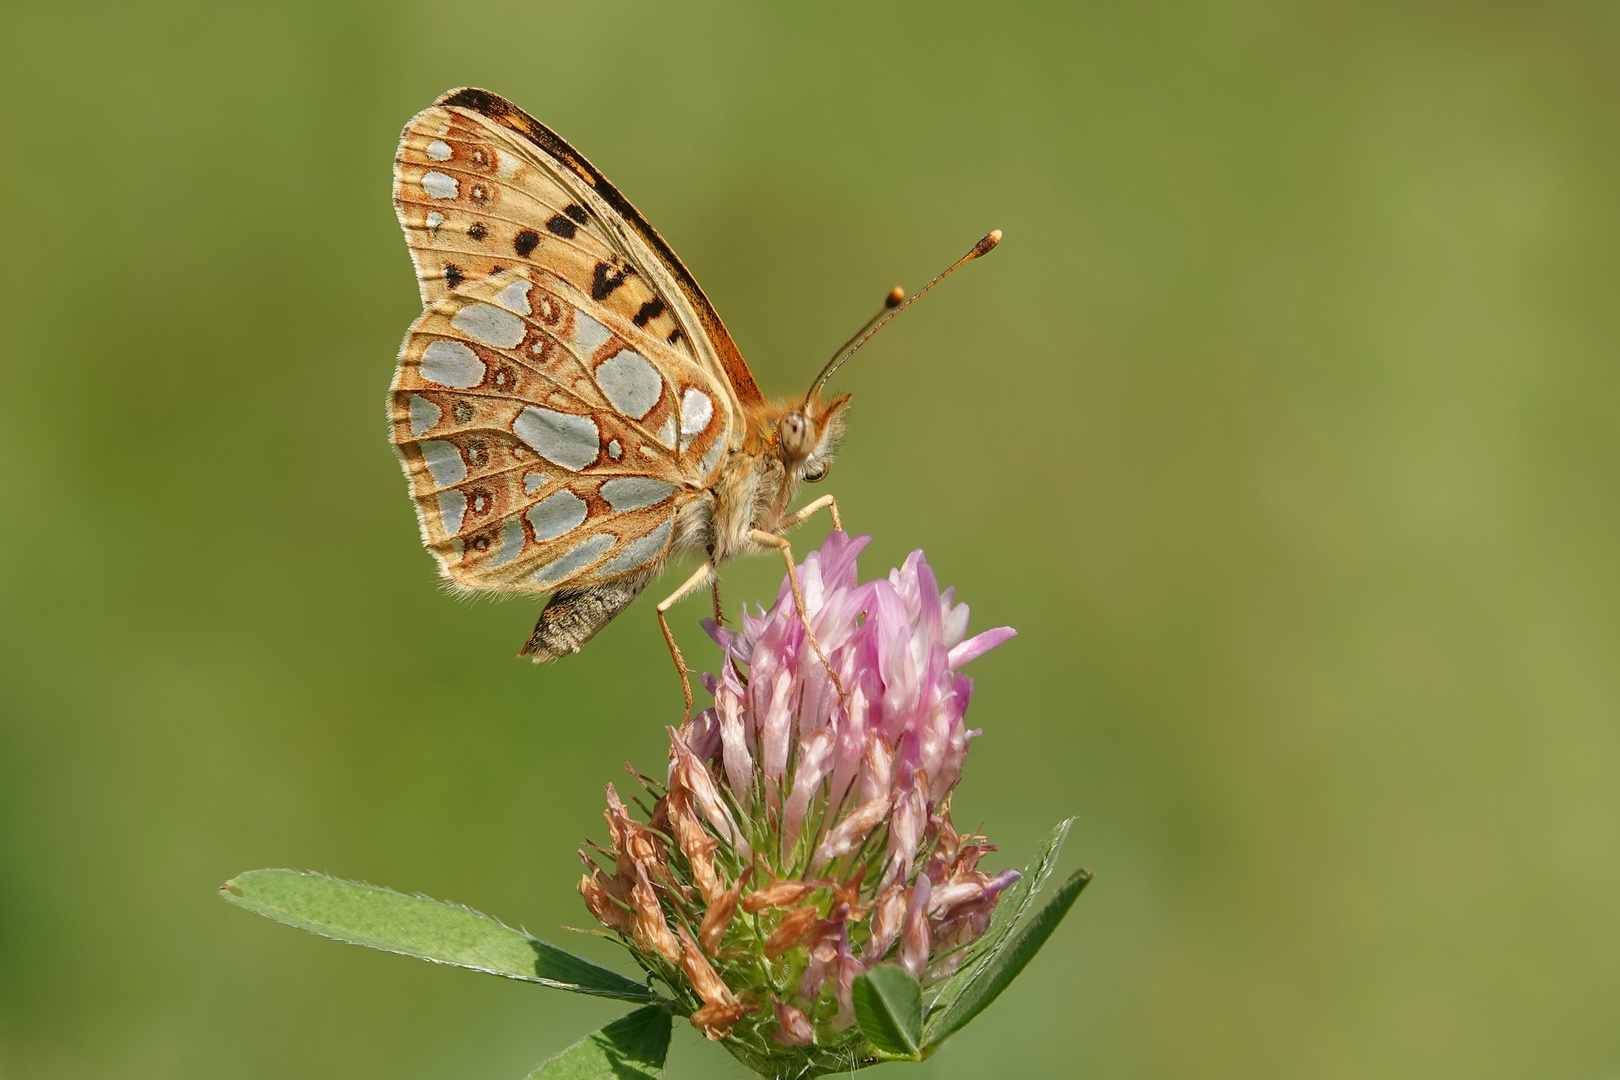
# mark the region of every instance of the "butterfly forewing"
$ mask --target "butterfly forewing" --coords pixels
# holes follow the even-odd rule
[[[669,352],[689,359],[708,371],[723,393],[716,403],[727,412],[730,426],[739,429],[743,402],[758,399],[758,391],[723,327],[684,269],[621,196],[547,128],[495,96],[465,90],[451,94],[413,119],[403,133],[395,163],[394,203],[414,261],[424,305],[446,297],[464,282],[483,278],[502,269],[525,266],[554,273],[589,299],[585,310],[603,311],[661,341]],[[467,107],[445,103],[468,97],[524,131],[516,130]],[[535,141],[536,136],[553,145],[560,159]]]
[[[525,269],[504,269],[478,281],[465,282],[428,308],[413,326],[401,351],[390,404],[393,438],[412,486],[425,543],[449,579],[466,588],[543,592],[598,583],[656,567],[669,548],[676,512],[708,483],[727,444],[728,418],[709,373],[650,334],[591,301],[559,276]]]

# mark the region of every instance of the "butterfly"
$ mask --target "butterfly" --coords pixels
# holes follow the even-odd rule
[[[554,132],[496,93],[465,87],[448,92],[406,124],[394,162],[393,201],[414,264],[424,309],[405,335],[389,397],[390,436],[409,483],[424,543],[447,582],[460,591],[551,595],[521,653],[542,662],[575,652],[646,589],[674,554],[696,552],[704,562],[655,609],[691,709],[687,669],[664,614],[674,603],[710,585],[720,617],[717,566],[738,554],[776,550],[785,561],[800,618],[806,615],[786,532],[823,508],[843,527],[833,496],[788,510],[800,486],[825,478],[843,432],[849,395],[825,398],[820,390],[842,359],[837,354],[804,397],[767,401],[716,311],[672,249],[606,178]],[[867,337],[909,301],[897,288],[862,331]],[[996,231],[955,265],[988,251],[1001,236]]]

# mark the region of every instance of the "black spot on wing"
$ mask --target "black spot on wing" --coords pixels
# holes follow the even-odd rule
[[[662,299],[656,297],[643,303],[633,318],[633,323],[638,327],[645,327],[648,322],[664,313],[665,305]]]
[[[539,234],[533,230],[525,229],[517,234],[513,243],[514,249],[519,256],[526,257],[538,246],[540,239]]]
[[[564,208],[563,213],[573,220],[577,223],[582,225],[588,223],[588,214],[584,208],[575,203],[571,203]]]
[[[476,222],[467,229],[467,234],[471,240],[482,241],[487,235],[487,227],[481,222]]]
[[[670,332],[666,339],[669,344],[674,344],[680,341],[683,336],[681,329],[677,327]]]
[[[445,264],[443,274],[446,285],[449,289],[456,289],[465,279],[465,274],[456,264]]]
[[[568,218],[562,215],[554,215],[546,221],[545,226],[549,232],[565,239],[572,239],[577,233],[577,225]]]
[[[634,272],[630,267],[624,267],[617,270],[612,269],[609,262],[598,262],[594,268],[591,289],[592,300],[602,302],[623,284],[624,280]]]

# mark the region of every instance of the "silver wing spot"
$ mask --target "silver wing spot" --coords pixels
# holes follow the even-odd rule
[[[609,533],[598,533],[589,537],[560,557],[536,571],[532,579],[538,585],[544,588],[553,587],[593,562],[613,546],[617,538]]]
[[[582,524],[587,515],[587,507],[583,500],[568,489],[558,491],[542,500],[529,510],[526,515],[533,529],[537,541],[549,541],[560,537]]]
[[[608,328],[584,312],[575,310],[571,342],[576,352],[582,357],[588,357],[598,347],[611,336]]]
[[[418,438],[437,425],[443,413],[435,404],[420,396],[414,394],[409,398],[408,415],[409,429],[413,437]]]
[[[452,536],[460,531],[466,508],[466,500],[464,494],[458,489],[451,488],[438,494],[437,499],[443,531]]]
[[[674,490],[674,485],[651,477],[621,477],[605,481],[598,490],[614,511],[621,512],[639,509],[657,504],[670,496]]]
[[[688,388],[683,395],[681,406],[681,434],[687,436],[696,435],[706,430],[713,416],[713,405],[707,394],[695,388]]]
[[[475,340],[487,345],[507,349],[513,348],[520,344],[525,336],[526,330],[522,319],[511,312],[484,302],[475,302],[461,309],[451,320],[451,325]]]
[[[460,482],[467,477],[466,465],[458,449],[451,443],[441,440],[426,440],[417,444],[418,450],[434,482],[443,488]]]
[[[598,365],[595,372],[597,382],[614,408],[624,415],[637,420],[644,418],[658,402],[662,394],[662,379],[651,363],[638,353],[630,349],[622,349]]]
[[[520,280],[508,285],[501,289],[494,299],[500,306],[524,316],[532,315],[532,311],[528,294],[530,286],[527,281]]]
[[[653,560],[667,545],[671,535],[673,517],[649,533],[628,544],[621,552],[602,566],[598,572],[605,576],[638,568]]]
[[[424,191],[431,197],[438,199],[455,199],[459,193],[459,184],[455,177],[436,171],[431,171],[424,174],[421,181]]]
[[[599,430],[593,418],[562,413],[536,406],[525,406],[512,423],[513,432],[544,458],[566,469],[577,472],[596,460],[600,446]]]
[[[525,539],[521,521],[512,518],[504,524],[500,537],[500,545],[495,556],[487,563],[491,568],[505,565],[516,559],[521,552],[525,543]]]
[[[441,339],[429,343],[424,349],[418,367],[418,372],[423,379],[439,385],[460,389],[468,389],[478,386],[485,378],[485,365],[471,348],[462,342]]]

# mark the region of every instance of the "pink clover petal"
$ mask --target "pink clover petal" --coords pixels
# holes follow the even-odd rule
[[[919,598],[919,611],[918,616],[919,630],[928,643],[942,642],[943,628],[943,611],[936,578],[931,568],[924,559],[922,550],[914,552]]]
[[[920,980],[925,973],[931,945],[927,911],[931,889],[930,879],[924,874],[918,876],[916,883],[911,889],[901,936],[900,955],[901,966],[915,978]]]
[[[746,664],[751,660],[752,645],[746,633],[731,628],[718,626],[713,619],[706,618],[700,621],[700,626],[723,651],[735,657],[738,661]]]
[[[866,700],[863,687],[857,685],[850,692],[849,707],[841,722],[835,726],[836,738],[835,756],[829,783],[826,803],[827,809],[826,822],[830,825],[840,812],[850,787],[857,775],[861,764],[866,741]]]
[[[837,944],[829,939],[819,943],[810,950],[808,962],[798,987],[797,996],[800,1001],[811,1002],[819,995],[826,979],[837,959]]]
[[[892,787],[893,763],[893,750],[875,733],[870,737],[863,761],[861,775],[861,797],[864,803],[879,798],[889,798]]]
[[[961,722],[957,721],[952,730],[949,743],[939,763],[937,771],[931,775],[930,798],[936,802],[942,801],[959,780],[972,733],[964,730]]]
[[[817,792],[831,767],[836,737],[831,729],[823,728],[812,735],[803,743],[790,794],[785,805],[782,829],[784,850],[790,850],[797,842],[800,829],[813,794]]]
[[[700,809],[721,836],[730,842],[751,861],[752,852],[732,818],[703,762],[699,760],[674,728],[667,728],[676,754],[674,768],[689,791],[697,801]]]
[[[851,953],[846,932],[839,944],[839,950],[836,964],[835,991],[837,1010],[833,1023],[834,1031],[842,1031],[854,1025],[855,1021],[852,990],[854,979],[864,971],[866,967]]]
[[[752,782],[754,762],[748,746],[749,734],[741,714],[743,703],[739,686],[734,691],[729,685],[717,699],[717,707],[722,755],[725,772],[734,794],[740,802],[745,802]]]
[[[695,756],[703,760],[708,760],[714,757],[720,743],[720,722],[713,709],[708,709],[700,713],[689,722],[685,730],[685,737]]]
[[[908,771],[913,779],[904,791],[898,793],[890,824],[887,862],[884,878],[886,882],[902,879],[916,856],[927,814],[924,801],[920,774]]]
[[[907,892],[903,884],[895,883],[886,887],[879,895],[872,914],[870,935],[861,959],[868,968],[882,962],[900,933],[905,916]]]
[[[929,913],[931,917],[940,918],[948,917],[954,908],[982,898],[985,891],[985,883],[981,881],[965,880],[953,880],[939,885],[931,891],[929,903]]]
[[[947,589],[942,599],[944,611],[942,634],[942,642],[948,650],[956,647],[965,640],[969,617],[969,607],[965,604],[951,605],[950,600],[954,593],[954,589]]]
[[[791,734],[792,708],[795,687],[791,672],[783,670],[775,678],[759,733],[762,774],[769,782],[767,791],[777,791],[783,783]]]
[[[859,847],[882,820],[889,807],[890,797],[886,794],[877,797],[857,808],[827,834],[817,849],[812,860],[812,873],[820,873],[826,863],[851,853]]]
[[[871,542],[872,536],[863,534],[855,536],[837,531],[830,533],[821,547],[827,558],[827,572],[830,578],[837,579],[845,588],[855,588],[857,584],[857,558]]]
[[[807,1016],[799,1010],[773,997],[773,1003],[777,1021],[777,1029],[771,1037],[781,1045],[799,1047],[812,1045],[814,1038],[814,1030]]]
[[[985,631],[960,643],[949,651],[949,666],[953,669],[959,668],[1017,635],[1017,631],[1011,627],[1005,626]]]
[[[1000,893],[1022,878],[1023,874],[1018,869],[1008,868],[998,873],[985,885],[984,895],[991,898],[998,897]]]

